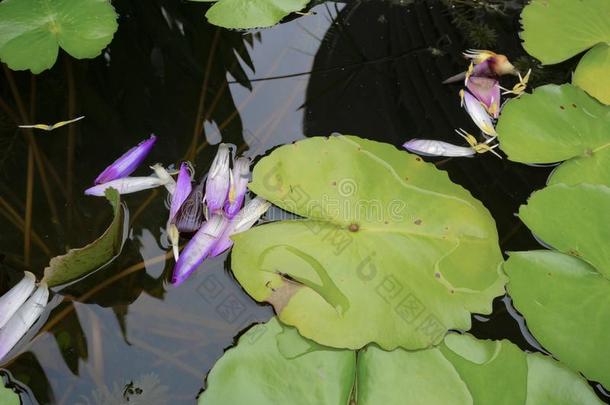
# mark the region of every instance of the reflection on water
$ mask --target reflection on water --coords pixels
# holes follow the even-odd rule
[[[111,219],[105,200],[82,196],[82,192],[109,162],[153,131],[160,139],[149,160],[177,164],[183,159],[193,160],[199,175],[208,170],[218,142],[235,143],[246,156],[259,157],[273,147],[307,136],[344,132],[399,145],[417,136],[454,141],[453,128],[471,126],[458,104],[457,87],[440,85],[441,80],[463,68],[460,50],[472,46],[447,1],[377,1],[329,2],[314,7],[315,15],[301,17],[271,29],[250,33],[223,30],[204,23],[205,4],[158,0],[150,1],[118,0],[113,3],[121,17],[118,33],[108,49],[96,60],[76,61],[62,55],[55,68],[37,77],[6,71],[0,82],[0,100],[9,107],[0,108],[0,225],[9,232],[0,233],[0,292],[12,284],[26,267],[40,276],[50,257],[95,239]],[[27,403],[193,403],[210,368],[246,326],[269,319],[273,311],[252,301],[231,277],[227,254],[206,261],[200,270],[177,289],[167,282],[173,265],[164,232],[166,215],[163,189],[126,196],[133,226],[122,253],[111,265],[63,291],[66,298],[51,311],[42,332],[31,343],[20,347],[24,352],[4,366],[22,388]],[[526,228],[512,214],[533,190],[543,186],[548,170],[518,166],[486,155],[475,159],[438,161],[438,165],[485,203],[497,220],[503,251],[537,247]],[[473,333],[482,338],[507,338],[527,349],[536,350],[521,333],[502,300],[497,299],[491,316],[473,318]],[[516,59],[523,55],[517,36],[519,7],[515,3],[501,11],[475,10],[496,32],[497,43],[491,44]],[[87,117],[79,123],[47,133],[17,131],[15,122],[55,122],[80,115]],[[552,73],[563,80],[566,69]]]

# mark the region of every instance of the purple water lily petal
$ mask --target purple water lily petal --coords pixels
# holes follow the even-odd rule
[[[172,197],[170,208],[170,213],[169,217],[170,221],[173,221],[180,208],[184,202],[190,194],[192,190],[191,177],[189,169],[187,163],[182,163],[179,172],[176,183],[176,187]]]
[[[85,190],[84,194],[94,196],[104,196],[106,189],[111,187],[117,190],[121,195],[128,194],[165,185],[168,181],[166,180],[150,176],[152,177],[128,177],[114,180],[91,187]]]
[[[35,282],[36,280],[34,274],[26,271],[24,277],[14,286],[10,290],[0,297],[0,328],[2,328],[27,299],[35,289]]]
[[[20,308],[16,311],[3,328],[0,328],[0,359],[1,361],[28,331],[43,312],[48,300],[49,292],[48,287],[43,282]]]
[[[247,203],[243,209],[231,220],[211,252],[209,257],[214,257],[222,253],[228,249],[233,245],[233,241],[229,238],[233,235],[250,229],[269,208],[271,204],[258,196]]]
[[[205,200],[210,214],[214,214],[217,213],[224,208],[224,205],[227,198],[230,186],[230,150],[228,145],[224,144],[220,144],[219,148],[209,171],[206,182],[206,189]]]
[[[204,188],[205,183],[203,180],[193,188],[186,200],[182,203],[180,208],[174,218],[174,222],[177,228],[180,233],[189,233],[196,232],[201,226],[203,222],[204,204],[203,206]]]
[[[195,271],[197,268],[210,253],[228,225],[228,220],[222,215],[212,215],[209,220],[204,223],[182,251],[174,268],[171,282],[175,285],[178,285],[185,281],[191,273]]]
[[[146,157],[148,155],[157,139],[155,135],[151,135],[150,138],[141,142],[136,146],[132,148],[125,153],[104,170],[95,180],[95,184],[101,184],[106,183],[112,180],[123,178],[133,173]]]
[[[483,103],[492,117],[497,118],[500,110],[500,88],[498,80],[485,77],[471,77],[466,84],[467,89],[476,97],[476,99]]]
[[[233,218],[238,213],[242,206],[247,190],[247,185],[250,179],[250,159],[246,157],[241,157],[236,160],[232,172],[231,183],[227,201],[226,200],[224,208],[227,218]]]

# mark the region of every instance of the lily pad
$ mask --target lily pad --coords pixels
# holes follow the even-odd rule
[[[610,3],[606,0],[532,0],[523,10],[521,17],[523,28],[521,35],[523,45],[527,52],[541,61],[545,64],[552,64],[561,62],[601,42],[610,42]]]
[[[116,189],[108,188],[104,194],[112,206],[114,215],[112,222],[102,235],[97,239],[84,247],[70,250],[64,255],[58,256],[51,259],[49,265],[45,268],[43,280],[51,287],[65,284],[76,280],[100,268],[114,259],[120,252],[123,244],[124,238],[123,232],[125,220],[127,214],[125,206],[120,201],[120,196]]]
[[[363,405],[390,404],[474,404],[601,404],[586,381],[577,374],[549,357],[538,354],[525,354],[509,341],[480,341],[469,335],[448,334],[441,347],[412,352],[398,349],[389,353],[373,345],[357,352],[330,349],[308,341],[281,324],[274,318],[266,324],[255,326],[240,338],[238,345],[226,353],[216,364],[207,378],[207,387],[199,399],[199,404],[304,404],[341,405],[352,403]],[[290,345],[310,348],[297,357],[288,359],[279,347]]]
[[[72,56],[79,59],[97,57],[110,42],[117,27],[117,15],[108,0],[3,0],[0,4],[0,40],[0,60],[15,70],[30,70],[36,74],[53,66],[57,58],[59,46]]]
[[[529,199],[527,205],[522,206],[519,211],[519,216],[532,232],[547,243],[562,252],[579,258],[590,264],[610,280],[610,251],[607,247],[610,239],[610,188],[602,185],[581,184],[573,186],[562,184],[554,184],[534,193]]]
[[[581,156],[589,156],[610,145],[610,107],[600,103],[578,87],[569,84],[559,85],[546,85],[535,89],[532,94],[525,94],[518,98],[510,100],[503,109],[497,127],[501,147],[511,161],[527,163],[553,163]]]
[[[602,275],[593,267],[578,258],[552,251],[512,252],[504,267],[510,278],[508,290],[515,306],[526,318],[528,327],[538,341],[558,359],[573,369],[581,371],[589,379],[601,382],[606,388],[610,388],[610,351],[608,347],[608,336],[610,336],[610,280]],[[555,384],[559,389],[562,384]]]
[[[0,379],[0,405],[19,405],[21,402],[18,394],[17,394],[9,388],[5,388],[1,378]]]
[[[610,70],[610,45],[603,43],[596,46],[585,54],[579,63],[573,77],[573,83],[585,90],[589,94],[606,104],[610,104],[610,76],[608,73]]]
[[[303,10],[310,0],[219,0],[206,12],[206,17],[210,23],[216,25],[227,28],[244,29],[251,28],[268,27],[274,25],[291,13]]]
[[[548,185],[563,183],[570,185],[575,185],[584,183],[602,185],[610,187],[610,147],[605,147],[588,156],[584,156],[568,160],[555,169],[549,178]]]
[[[232,253],[232,267],[237,280],[255,300],[271,302],[283,322],[297,327],[301,334],[327,346],[357,349],[373,341],[386,349],[401,347],[415,350],[439,343],[448,329],[470,329],[472,312],[490,313],[493,298],[504,293],[505,278],[500,269],[502,261],[494,221],[483,205],[431,164],[392,146],[351,136],[336,136],[329,138],[315,137],[280,147],[259,162],[254,169],[250,190],[280,207],[304,218],[266,224],[234,236],[235,243]]]

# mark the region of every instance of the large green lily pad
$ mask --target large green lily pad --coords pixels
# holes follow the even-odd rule
[[[76,59],[92,58],[100,54],[103,48],[109,44],[117,27],[117,15],[108,0],[3,0],[0,5],[0,60],[15,70],[30,70],[34,73],[39,73],[53,66],[57,58],[59,46]]]
[[[199,399],[200,405],[231,404],[297,404],[344,405],[350,403],[361,405],[398,404],[593,404],[601,403],[583,378],[551,358],[538,354],[525,354],[509,341],[480,341],[469,335],[449,334],[440,347],[419,351],[407,351],[400,349],[388,352],[372,345],[358,352],[330,349],[304,339],[290,328],[273,319],[266,324],[255,326],[240,338],[238,345],[226,353],[216,364],[207,378],[207,387]],[[285,356],[286,346],[300,348],[300,355]]]
[[[207,11],[206,16],[209,22],[222,27],[240,29],[266,27],[274,25],[291,13],[303,10],[310,0],[219,0]]]
[[[518,98],[510,100],[503,109],[497,127],[501,147],[511,161],[527,163],[551,163],[581,156],[589,156],[610,145],[610,107],[600,103],[578,87],[569,84],[559,85],[546,85],[535,89],[532,94],[525,94]]]
[[[505,269],[510,278],[508,289],[516,308],[525,316],[528,327],[538,341],[558,359],[573,369],[582,371],[587,378],[601,382],[606,388],[610,388],[610,351],[608,347],[608,336],[610,336],[610,281],[599,273],[596,269],[578,258],[552,251],[513,252],[505,265]]]
[[[350,136],[338,136],[329,138],[315,137],[280,147],[259,162],[254,169],[250,190],[280,207],[304,218],[261,225],[234,237],[235,243],[232,254],[232,267],[237,280],[255,300],[271,302],[283,322],[297,327],[301,334],[327,346],[356,349],[374,341],[387,350],[397,347],[412,349],[428,347],[440,342],[447,329],[470,329],[471,312],[490,313],[493,298],[504,293],[505,278],[500,269],[502,261],[494,222],[486,209],[464,189],[451,182],[446,174],[420,158],[389,145]]]
[[[523,45],[527,52],[546,64],[554,64],[565,60],[601,42],[610,42],[610,3],[606,0],[532,0],[524,9],[521,15],[523,30],[521,34]]]
[[[601,43],[596,46],[585,54],[579,63],[573,75],[573,83],[585,90],[586,92],[605,104],[610,104],[610,75],[607,73],[610,72],[610,46],[606,43]]]
[[[571,186],[564,184],[554,184],[534,193],[529,199],[527,205],[522,206],[519,211],[519,216],[532,232],[554,248],[564,253],[580,258],[593,266],[603,275],[610,279],[610,250],[608,246],[610,238],[610,188],[602,185],[582,184]]]
[[[49,265],[45,268],[43,280],[51,287],[65,284],[76,280],[98,269],[112,260],[120,253],[124,239],[123,230],[126,213],[126,207],[121,203],[119,193],[113,187],[106,190],[105,195],[112,206],[114,216],[112,222],[102,235],[97,239],[84,247],[70,250],[64,255],[54,257],[50,261]]]

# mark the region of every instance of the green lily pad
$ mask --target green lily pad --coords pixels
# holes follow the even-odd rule
[[[603,43],[596,46],[585,54],[579,63],[573,75],[573,83],[585,90],[589,94],[605,104],[610,104],[610,76],[608,73],[610,70],[610,45]]]
[[[36,74],[53,66],[57,58],[59,46],[72,56],[79,59],[97,57],[110,42],[117,27],[117,15],[108,0],[3,0],[0,4],[0,35],[0,59],[14,70],[30,70]]]
[[[207,387],[199,398],[199,404],[311,404],[330,405],[425,404],[601,404],[586,381],[577,374],[549,357],[538,354],[525,354],[509,341],[480,341],[469,335],[449,334],[440,347],[417,351],[407,351],[400,349],[390,352],[371,345],[357,352],[330,349],[308,341],[281,324],[274,318],[266,324],[254,326],[239,341],[237,346],[226,353],[216,364],[207,378]],[[287,358],[279,347],[292,344],[297,347],[307,346],[309,350],[294,358]]]
[[[21,403],[20,400],[19,395],[10,389],[5,387],[0,377],[0,405],[18,405]]]
[[[610,187],[610,147],[606,147],[597,151],[589,156],[585,156],[571,159],[562,164],[554,170],[548,181],[548,185],[552,185],[562,183],[570,185],[575,185],[584,183],[602,185]]]
[[[593,266],[603,275],[610,279],[610,251],[607,247],[610,239],[610,188],[602,185],[581,184],[573,186],[562,184],[554,184],[534,193],[529,199],[527,205],[522,206],[519,211],[519,216],[532,232],[544,241],[561,252],[580,258]]]
[[[545,64],[552,64],[561,62],[601,42],[610,42],[610,2],[603,0],[532,0],[523,10],[521,17],[523,28],[521,35],[523,45],[527,52],[541,61]]]
[[[387,350],[399,347],[414,349],[428,347],[440,342],[447,329],[470,329],[472,312],[490,313],[493,298],[504,293],[505,276],[501,272],[502,257],[499,249],[494,221],[482,204],[461,187],[451,182],[446,174],[420,158],[389,145],[350,136],[337,136],[329,138],[315,137],[278,148],[255,166],[250,189],[276,205],[303,218],[266,224],[234,236],[235,243],[232,253],[232,269],[238,281],[255,300],[271,302],[283,322],[297,327],[301,334],[327,346],[357,348],[374,341]]]
[[[206,17],[210,23],[216,25],[227,28],[244,29],[251,28],[268,27],[276,24],[282,19],[291,13],[303,10],[310,0],[219,0],[206,12]]]
[[[112,206],[114,214],[112,222],[102,235],[97,239],[84,247],[70,250],[64,255],[58,256],[51,259],[49,264],[44,270],[44,275],[43,280],[51,287],[65,284],[76,280],[100,268],[111,261],[120,253],[124,239],[123,231],[126,214],[126,208],[120,201],[120,196],[116,189],[110,188],[106,190],[105,195]]]
[[[535,89],[532,94],[525,94],[518,98],[510,100],[503,109],[497,127],[501,147],[511,161],[527,163],[551,163],[581,156],[589,156],[610,145],[610,107],[600,103],[578,87],[569,84],[559,85],[546,85]]]
[[[607,360],[610,356],[608,341],[610,334],[610,281],[599,273],[596,269],[578,258],[552,251],[513,252],[505,265],[505,270],[510,278],[508,289],[516,309],[524,315],[529,329],[540,343],[562,362],[573,369],[581,371],[589,379],[601,382],[606,388],[610,388],[610,364]],[[556,388],[562,388],[563,384],[557,383]]]

